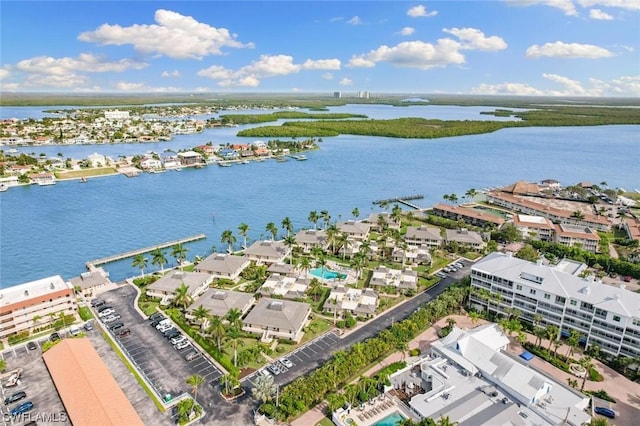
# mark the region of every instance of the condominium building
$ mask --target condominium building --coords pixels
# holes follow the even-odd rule
[[[554,242],[567,246],[578,246],[585,250],[595,253],[599,250],[599,245],[600,239],[599,235],[588,227],[561,224],[559,225],[555,225]]]
[[[45,278],[0,290],[0,339],[25,331],[30,331],[36,327],[42,326],[56,319],[62,314],[75,314],[78,310],[75,298],[73,286],[69,283],[64,281],[60,275]]]
[[[522,214],[515,214],[513,217],[513,224],[521,234],[523,239],[529,239],[545,241],[553,241],[554,233],[555,228],[553,222],[548,218],[540,216],[534,216]]]
[[[536,314],[541,315],[545,325],[556,325],[564,336],[568,336],[572,329],[581,335],[581,341],[586,347],[596,344],[607,354],[615,356],[619,355],[631,357],[640,355],[640,294],[630,291],[623,287],[616,287],[604,284],[591,278],[581,278],[578,273],[584,268],[568,268],[560,265],[546,266],[539,262],[535,263],[513,257],[508,254],[493,253],[473,265],[471,272],[471,305],[481,310],[489,310],[504,314],[508,308],[518,308],[522,313],[522,319],[532,322]],[[495,297],[487,299],[483,295],[483,289]]]

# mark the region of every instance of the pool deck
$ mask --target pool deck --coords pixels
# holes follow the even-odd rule
[[[339,278],[323,278],[314,274],[310,272],[310,276],[311,275],[319,280],[324,284],[328,285],[343,284],[356,284],[357,282],[355,271],[340,265],[332,261],[328,261],[326,267],[330,271],[346,275],[346,278],[341,279]]]
[[[401,406],[397,405],[393,398],[386,395],[382,395],[369,402],[365,403],[361,408],[357,407],[347,411],[337,413],[338,426],[358,425],[359,426],[371,426],[388,416],[394,413],[398,413],[405,417],[410,417]]]

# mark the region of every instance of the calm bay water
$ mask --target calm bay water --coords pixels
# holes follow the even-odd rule
[[[88,183],[60,182],[56,186],[12,188],[0,195],[0,284],[4,287],[56,274],[68,279],[83,272],[86,261],[203,232],[208,239],[186,245],[190,260],[195,255],[207,255],[213,247],[224,248],[219,238],[225,229],[232,229],[241,243],[236,227],[243,222],[250,225],[250,240],[271,237],[264,227],[272,220],[279,227],[283,217],[290,217],[296,229],[311,226],[307,220],[310,210],[329,210],[333,220],[349,219],[355,206],[363,217],[378,210],[371,200],[415,193],[426,195],[418,204],[426,207],[442,200],[442,194],[456,193],[461,197],[469,189],[505,185],[521,179],[533,181],[554,177],[566,185],[586,180],[632,189],[640,187],[640,126],[580,127],[507,129],[490,134],[428,140],[412,140],[348,136],[324,138],[320,150],[308,153],[309,161],[267,162],[221,168],[213,165],[203,169],[142,175],[131,179],[121,176],[90,179]],[[191,147],[209,141],[220,143],[254,140],[234,137],[239,128],[211,129],[202,134],[179,136],[167,143],[147,144],[42,147],[23,149],[54,156],[60,151],[66,157],[82,158],[94,152],[113,156]],[[478,114],[483,108],[425,106],[425,107],[354,106],[343,109],[377,118],[405,116],[457,119],[488,118]],[[139,274],[129,259],[106,266],[114,281]]]

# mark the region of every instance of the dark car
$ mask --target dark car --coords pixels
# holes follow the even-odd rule
[[[166,318],[165,317],[162,313],[157,312],[149,316],[149,320],[154,321],[158,321],[158,322]]]
[[[99,308],[105,304],[105,301],[101,299],[95,299],[91,302],[91,306],[95,308]]]
[[[36,350],[38,347],[35,342],[31,341],[29,342],[28,342],[26,346],[28,350]]]
[[[61,339],[60,335],[56,332],[55,332],[50,335],[50,341],[56,341]]]
[[[119,329],[124,327],[124,323],[122,322],[116,322],[112,324],[109,327],[111,331],[115,331]]]
[[[9,405],[16,402],[26,398],[26,394],[24,391],[20,391],[13,394],[6,398],[5,397],[4,403],[5,405]]]
[[[27,401],[23,403],[14,408],[10,411],[11,416],[16,416],[20,414],[25,413],[31,410],[32,409],[34,404],[31,401]]]
[[[611,409],[606,407],[595,407],[594,411],[597,414],[613,419],[615,418],[615,414],[614,410]]]
[[[155,328],[159,323],[159,321],[157,320],[155,320],[151,322],[150,325]]]
[[[119,338],[122,338],[130,335],[131,334],[131,330],[128,328],[125,328],[121,329],[116,332],[116,336]]]
[[[170,338],[168,337],[174,334],[174,333],[178,333],[178,331],[175,327],[171,327],[162,333],[164,337]]]
[[[175,330],[164,336],[168,339],[172,339],[175,338],[182,335],[181,334],[178,330],[173,329]]]
[[[108,309],[114,309],[110,306],[106,305],[103,305],[101,306],[97,309],[99,313],[100,313]]]

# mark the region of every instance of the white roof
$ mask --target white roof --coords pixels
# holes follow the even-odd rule
[[[64,281],[60,275],[53,276],[2,289],[0,292],[0,306],[3,306],[36,298],[56,292],[64,290],[71,290],[74,288],[70,284]]]
[[[549,223],[548,219],[540,216],[526,215],[522,214],[518,214],[518,220],[521,222],[526,223],[530,223],[539,224],[541,225]]]

